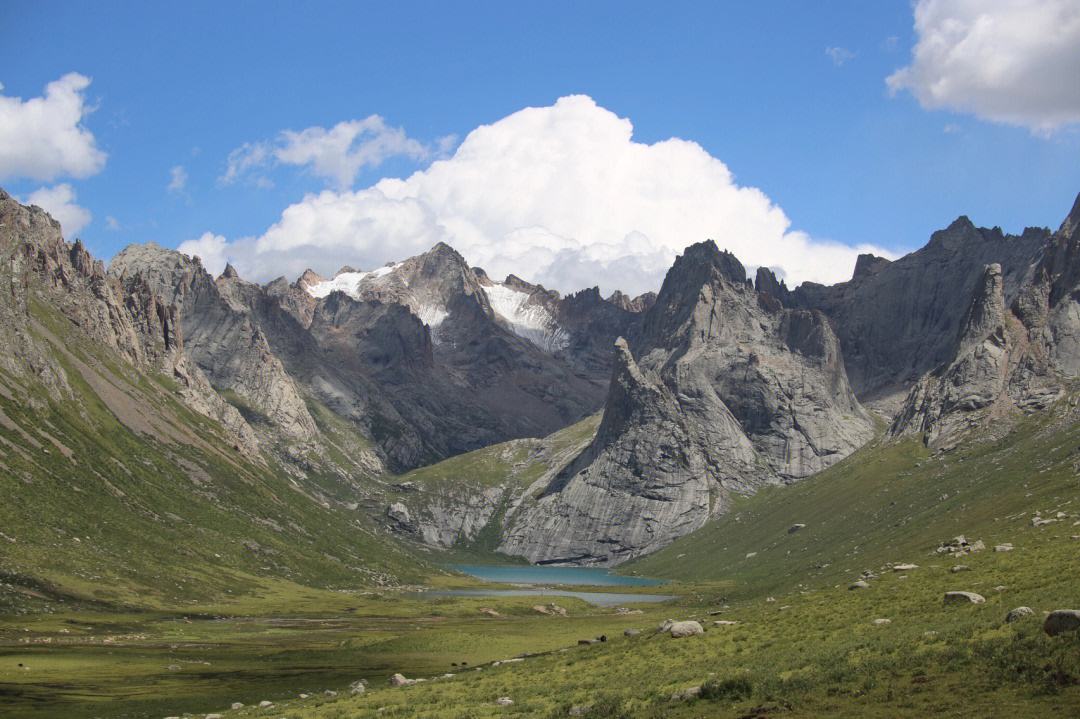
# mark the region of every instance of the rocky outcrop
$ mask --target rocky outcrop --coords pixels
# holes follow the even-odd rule
[[[731,494],[749,492],[764,484],[797,480],[831,465],[870,438],[873,424],[848,387],[838,343],[823,315],[814,311],[785,309],[773,296],[754,291],[740,262],[710,241],[689,247],[670,270],[654,306],[646,314],[633,348],[624,339],[616,343],[615,363],[602,423],[592,444],[543,488],[534,504],[524,506],[514,518],[500,549],[535,561],[614,564],[654,550],[701,526],[709,517],[726,509]]]
[[[1008,427],[1007,418],[1016,413],[1044,409],[1064,393],[1068,381],[1080,372],[1080,308],[1073,296],[1080,287],[1080,237],[1076,237],[1076,219],[1080,214],[1080,199],[1058,231],[1046,241],[1039,257],[1026,272],[1009,303],[1009,290],[1001,264],[988,265],[974,291],[955,341],[955,357],[923,376],[911,390],[890,428],[891,435],[919,434],[929,446],[940,449],[953,446],[972,431],[986,426],[986,420],[993,418],[997,429]]]
[[[185,340],[184,350],[218,390],[233,392],[253,410],[252,418],[263,418],[287,439],[306,441],[315,438],[317,429],[298,389],[270,348],[265,336],[243,305],[223,294],[197,258],[190,258],[178,252],[149,244],[130,246],[119,253],[110,264],[109,275],[126,286],[144,284],[175,308]],[[237,278],[223,275],[222,282],[227,283]]]
[[[57,400],[71,395],[65,371],[55,359],[55,351],[33,336],[44,331],[31,308],[33,288],[42,287],[49,295],[37,299],[58,311],[103,350],[112,351],[142,372],[162,372],[176,381],[179,398],[191,409],[219,422],[235,446],[259,461],[257,437],[240,413],[216,393],[203,373],[192,363],[184,351],[184,336],[175,304],[155,291],[155,287],[141,278],[118,279],[108,274],[103,263],[92,258],[79,239],[69,244],[62,239],[59,224],[38,207],[24,207],[0,189],[0,247],[8,261],[5,274],[9,301],[0,302],[0,337],[11,351],[3,353],[3,368],[17,376],[29,369],[36,380],[51,390]]]
[[[827,315],[839,339],[850,383],[860,400],[880,409],[890,417],[901,405],[908,391],[924,374],[955,358],[964,317],[986,265],[1000,264],[1006,307],[1014,301],[1033,261],[1038,257],[1050,233],[1046,229],[1028,228],[1020,236],[1006,235],[998,228],[978,228],[966,217],[960,217],[946,229],[934,233],[928,245],[893,262],[867,255],[860,256],[852,280],[828,287],[807,282],[794,289],[784,305],[819,310]]]

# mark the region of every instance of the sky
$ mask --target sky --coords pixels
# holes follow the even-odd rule
[[[752,267],[770,265],[790,283],[844,281],[861,251],[894,257],[917,248],[959,215],[1017,234],[1026,226],[1058,227],[1080,190],[1080,0],[959,0],[714,3],[295,2],[69,3],[0,1],[0,188],[57,216],[69,241],[79,236],[96,256],[108,259],[127,244],[152,241],[199,256],[213,273],[230,261],[250,280],[293,279],[308,266],[325,275],[346,264],[367,270],[446,241],[495,277],[511,273],[565,292],[593,285],[635,293],[658,288],[676,253],[708,237]]]

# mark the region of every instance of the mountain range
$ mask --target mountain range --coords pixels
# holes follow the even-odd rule
[[[1003,432],[1013,418],[1044,411],[1069,390],[1080,369],[1080,197],[1059,229],[1029,228],[1018,236],[979,227],[962,216],[918,250],[894,261],[863,254],[850,280],[830,287],[808,283],[790,289],[766,267],[749,280],[745,267],[716,240],[691,237],[655,295],[602,297],[596,287],[565,296],[511,275],[498,282],[442,242],[423,254],[365,272],[347,266],[328,279],[309,272],[260,285],[244,280],[231,265],[214,279],[197,258],[151,244],[129,246],[104,265],[79,242],[67,243],[54,219],[0,191],[1,282],[0,327],[0,462],[8,504],[5,538],[20,551],[4,570],[7,583],[36,591],[85,592],[109,571],[165,594],[172,591],[152,576],[165,564],[149,554],[117,568],[114,561],[132,535],[160,533],[162,546],[194,546],[178,563],[196,577],[209,562],[232,574],[206,581],[206,592],[243,576],[276,575],[333,585],[359,570],[381,582],[407,581],[432,548],[482,548],[540,563],[614,565],[659,550],[729,511],[738,497],[802,480],[843,460],[875,437],[917,436],[935,452],[949,452],[980,427]]]

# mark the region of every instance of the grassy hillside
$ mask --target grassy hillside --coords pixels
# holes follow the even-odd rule
[[[0,611],[54,610],[69,603],[103,607],[181,607],[228,600],[282,586],[345,587],[420,579],[431,571],[382,534],[341,499],[360,496],[363,486],[354,466],[335,466],[332,461],[312,462],[302,481],[269,458],[244,456],[224,436],[217,424],[180,404],[170,377],[141,373],[84,340],[65,318],[43,306],[35,307],[35,333],[52,348],[52,356],[66,374],[74,396],[57,401],[25,379],[0,373],[0,548]],[[357,475],[353,485],[342,478]]]
[[[506,511],[530,486],[549,472],[563,465],[590,443],[600,423],[601,415],[596,414],[542,439],[520,439],[494,445],[450,458],[390,480],[384,499],[385,503],[398,502],[407,506],[414,517],[429,517],[436,512],[466,512],[485,517],[479,530],[472,534],[463,531],[450,551],[433,556],[444,561],[464,559],[490,561],[522,561],[495,552],[500,540]]]
[[[1019,557],[1028,546],[1051,535],[1080,535],[1072,517],[1035,529],[1030,521],[1035,513],[1051,519],[1059,512],[1080,518],[1080,426],[1072,401],[1063,401],[1049,413],[1026,418],[995,439],[970,444],[950,453],[932,455],[916,439],[899,442],[876,441],[827,471],[791,486],[772,488],[737,503],[732,512],[657,553],[620,568],[624,571],[693,582],[730,581],[732,595],[754,596],[802,583],[818,586],[854,581],[863,570],[877,570],[887,563],[940,563],[946,561],[934,552],[941,542],[963,534],[972,542],[981,539],[990,548],[999,543],[1014,543]],[[806,527],[790,533],[796,523]]]
[[[410,471],[396,481],[415,483],[421,489],[433,491],[446,486],[455,488],[463,486],[481,487],[507,485],[526,487],[552,468],[567,451],[578,451],[593,439],[602,415],[596,414],[542,439],[524,439],[505,442],[446,459],[436,464]]]

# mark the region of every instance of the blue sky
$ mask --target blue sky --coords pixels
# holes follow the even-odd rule
[[[1074,121],[1055,121],[1049,130],[1030,117],[1000,119],[991,99],[945,99],[940,110],[911,88],[890,92],[885,79],[911,62],[918,36],[911,3],[899,2],[626,3],[114,3],[0,2],[0,80],[3,96],[25,100],[42,95],[46,85],[73,71],[93,80],[82,92],[91,109],[80,121],[107,157],[102,168],[83,177],[58,172],[45,181],[10,172],[0,185],[23,198],[40,188],[67,182],[92,218],[79,233],[94,253],[107,258],[128,243],[153,240],[171,247],[209,232],[230,242],[261,236],[309,193],[358,191],[385,177],[404,177],[448,156],[471,131],[528,107],[550,107],[562,96],[581,94],[633,125],[633,141],[647,145],[674,137],[692,141],[730,170],[737,185],[757,187],[790,219],[790,228],[816,241],[873,246],[898,254],[917,247],[959,214],[1015,233],[1027,225],[1057,226],[1080,190],[1080,134]],[[230,153],[248,143],[281,144],[281,131],[325,128],[377,114],[426,149],[425,154],[392,153],[380,163],[363,165],[347,186],[330,182],[309,164],[270,163],[244,181],[222,184]],[[592,257],[610,285],[622,278],[610,249]],[[412,245],[392,239],[360,256],[386,261]],[[1080,76],[1068,65],[1058,79],[1066,96]],[[182,167],[186,182],[169,190],[173,167]],[[646,285],[652,275],[630,274],[626,282]],[[316,265],[318,244],[300,244]],[[556,285],[554,263],[545,277]]]

